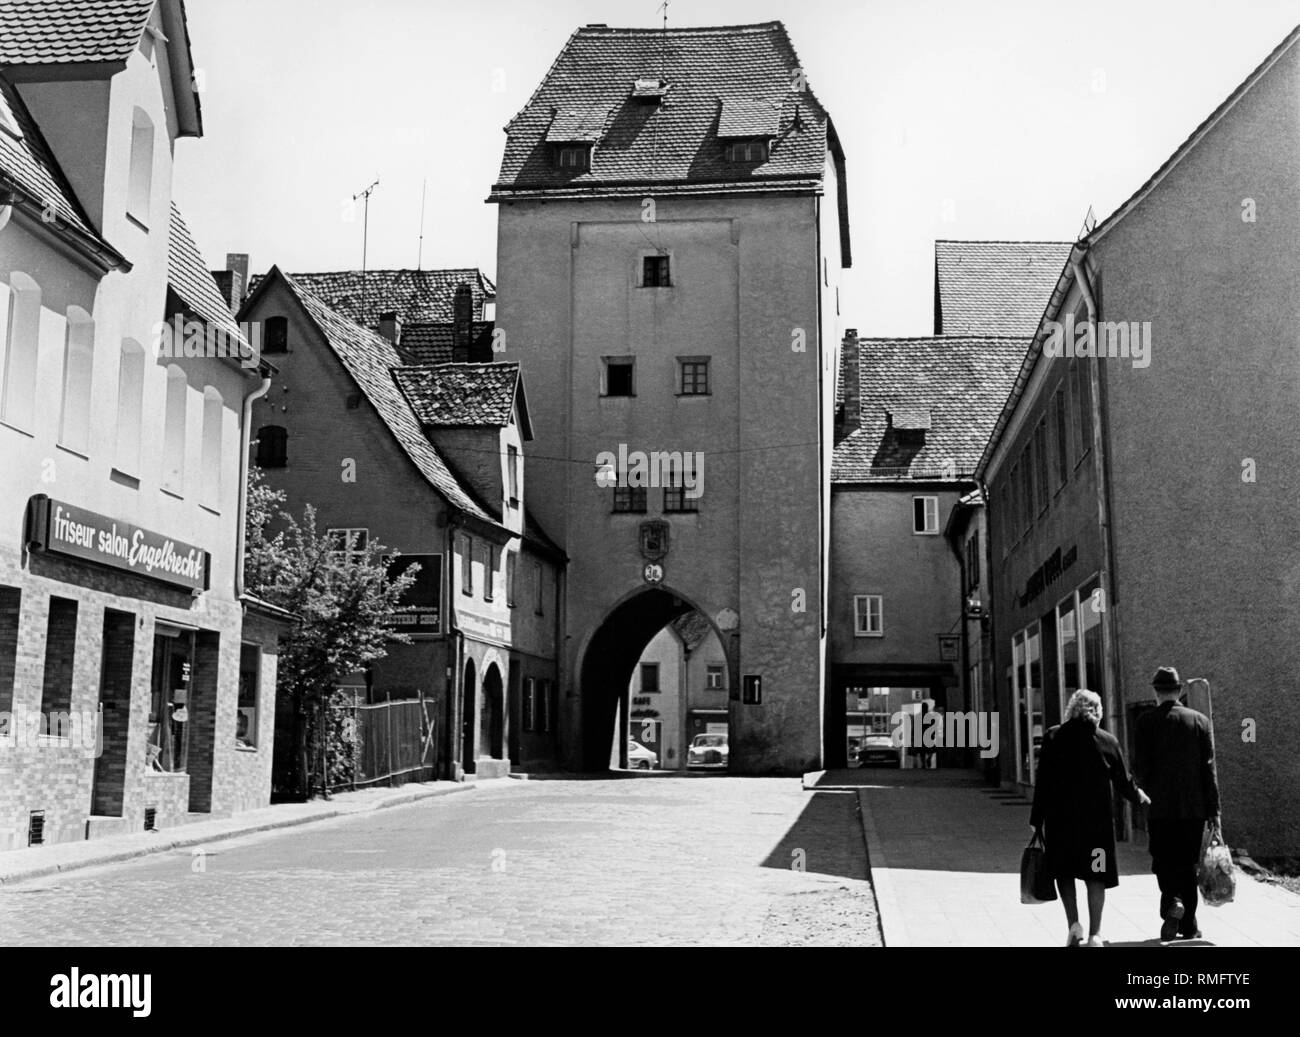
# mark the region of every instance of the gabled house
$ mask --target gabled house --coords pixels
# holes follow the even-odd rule
[[[276,639],[289,617],[243,593],[240,570],[246,410],[270,373],[228,313],[170,194],[175,142],[203,132],[183,5],[177,0],[96,4],[67,0],[0,3],[0,488],[0,756],[0,849],[176,825],[196,816],[222,816],[268,803],[273,719],[263,708],[275,686]],[[191,349],[167,333],[174,327],[194,331]]]
[[[1106,725],[1131,752],[1136,717],[1153,703],[1151,676],[1163,664],[1210,683],[1190,689],[1193,706],[1212,710],[1226,838],[1261,854],[1293,854],[1300,845],[1300,765],[1293,750],[1300,724],[1283,693],[1300,664],[1300,557],[1289,517],[1300,490],[1300,446],[1293,431],[1300,372],[1292,357],[1300,266],[1300,184],[1294,161],[1300,138],[1300,34],[1291,33],[1128,200],[1072,248],[978,469],[990,496],[996,682],[1005,716],[1018,735],[1003,773],[1026,787],[1033,781],[1040,729],[1058,722],[1070,692],[1084,686],[1103,696]]]
[[[945,535],[956,514],[976,500],[975,468],[1025,350],[1024,338],[959,336],[900,339],[862,339],[851,329],[844,340],[831,504],[831,690],[828,714],[828,766],[844,766],[867,738],[891,734],[895,715],[928,702],[947,712],[980,709],[981,691],[979,659],[972,660],[967,640],[965,592],[970,588],[964,557]],[[973,765],[976,757],[952,755],[943,761]]]
[[[517,363],[456,363],[413,366],[390,339],[334,310],[293,276],[272,268],[244,303],[240,318],[263,327],[265,340],[276,342],[277,373],[270,391],[254,410],[254,461],[297,516],[308,503],[316,508],[318,525],[335,535],[343,552],[375,540],[421,570],[407,601],[415,610],[393,620],[415,643],[397,646],[351,683],[360,704],[421,700],[425,745],[409,768],[450,778],[501,775],[512,766],[554,761],[557,612],[564,558],[526,512],[523,447],[534,433]],[[400,305],[401,300],[377,298],[375,314]]]

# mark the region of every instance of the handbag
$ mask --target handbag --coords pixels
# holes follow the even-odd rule
[[[1207,826],[1203,837],[1201,853],[1197,866],[1197,881],[1202,899],[1208,906],[1219,906],[1232,902],[1235,898],[1236,881],[1230,851],[1223,842],[1221,828],[1216,824]]]
[[[1058,899],[1054,881],[1048,867],[1046,850],[1041,829],[1036,829],[1022,854],[1020,873],[1021,903],[1026,904],[1037,904],[1050,902]]]

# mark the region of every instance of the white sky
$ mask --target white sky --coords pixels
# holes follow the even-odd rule
[[[845,325],[873,335],[927,334],[932,331],[933,241],[937,238],[1074,239],[1090,204],[1103,219],[1137,188],[1300,20],[1297,0],[1089,0],[1083,4],[1030,0],[796,0],[673,0],[670,25],[714,25],[784,20],[816,94],[832,114],[847,153],[854,260],[843,294]],[[223,267],[225,252],[249,252],[256,273],[278,262],[286,270],[352,269],[361,266],[362,223],[344,221],[344,202],[379,177],[370,212],[369,267],[416,266],[422,183],[428,180],[424,267],[478,266],[495,277],[496,209],[483,202],[499,168],[505,125],[524,104],[574,28],[594,21],[616,26],[659,25],[656,0],[478,0],[187,0],[196,63],[204,72],[205,139],[179,142],[175,194],[211,266]]]

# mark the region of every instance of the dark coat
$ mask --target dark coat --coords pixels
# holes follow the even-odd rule
[[[1207,820],[1219,813],[1220,804],[1210,723],[1204,714],[1173,702],[1163,702],[1154,709],[1142,715],[1137,724],[1135,743],[1135,770],[1142,788],[1151,798],[1147,817],[1155,819]]]
[[[1117,739],[1107,731],[1095,727],[1089,719],[1079,717],[1046,731],[1039,757],[1031,822],[1036,827],[1043,826],[1049,870],[1058,879],[1103,880],[1107,889],[1118,885],[1118,878],[1111,787],[1133,803],[1138,803],[1138,788],[1130,776]]]

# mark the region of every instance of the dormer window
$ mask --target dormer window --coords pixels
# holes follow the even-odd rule
[[[731,163],[757,163],[766,162],[769,157],[769,141],[765,139],[730,141],[726,146],[726,160]]]
[[[577,172],[590,171],[591,145],[587,144],[570,144],[558,147],[556,158],[558,169]]]
[[[634,81],[631,96],[634,101],[644,104],[659,104],[665,96],[668,90],[668,84],[662,79],[655,77],[643,77]]]

